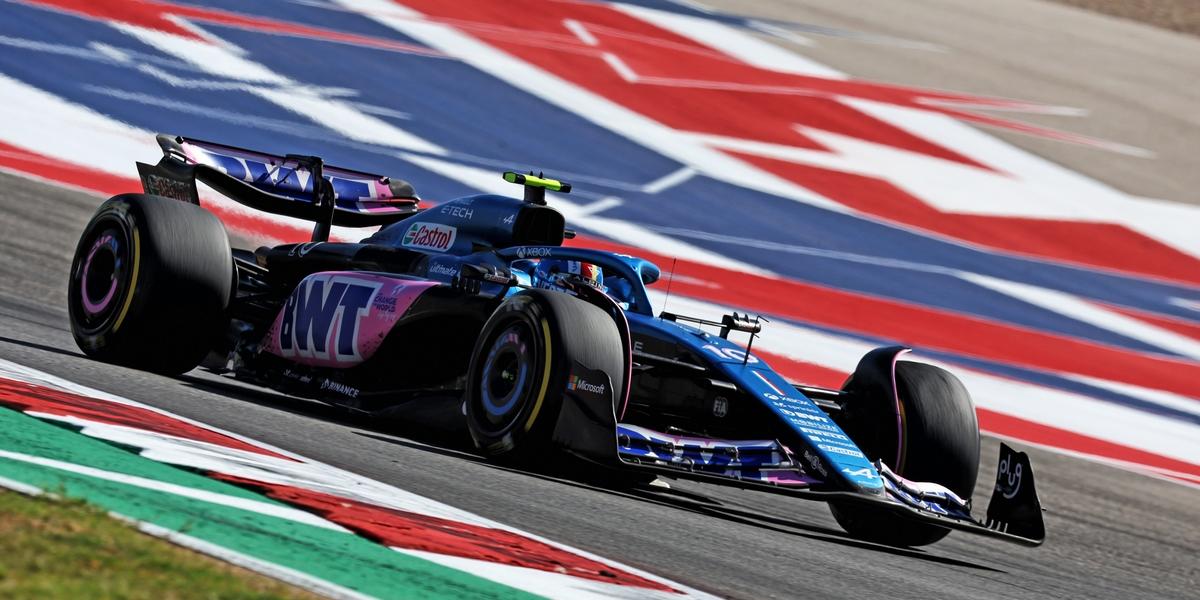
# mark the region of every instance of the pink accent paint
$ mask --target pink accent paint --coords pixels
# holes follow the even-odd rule
[[[778,395],[786,397],[790,395],[780,389],[758,370],[753,370],[752,372]]]
[[[264,345],[266,352],[303,364],[340,368],[349,368],[368,360],[376,352],[398,321],[422,292],[439,284],[435,282],[403,279],[384,275],[353,272],[323,272],[308,276],[298,285],[268,331]],[[363,306],[348,303],[353,290],[368,295]],[[339,344],[349,340],[349,352]],[[353,327],[352,331],[342,332],[343,326]],[[346,315],[347,310],[356,311],[357,315]]]
[[[798,487],[807,487],[816,480],[806,478],[798,473],[787,471],[782,471],[761,475],[758,479],[761,481],[781,486]],[[744,478],[752,479],[753,477],[743,475]]]
[[[897,428],[897,439],[896,460],[894,464],[895,469],[899,471],[901,467],[900,462],[903,443],[903,431],[902,412],[896,379],[896,365],[901,355],[911,352],[911,349],[905,348],[898,352],[893,356],[891,368],[891,378]]]
[[[100,300],[93,302],[87,291],[87,284],[90,267],[94,258],[101,247],[112,240],[112,235],[105,235],[98,239],[90,250],[84,265],[83,272],[80,279],[81,297],[85,311],[90,315],[96,315],[102,311],[114,297],[117,286],[117,280],[113,279],[107,292]]]
[[[618,325],[623,330],[621,331],[623,339],[627,341],[626,348],[625,374],[622,397],[620,401],[620,409],[617,413],[617,421],[623,420],[629,401],[632,385],[632,372],[633,368],[632,349],[632,341],[628,321],[626,316],[624,310],[620,308],[612,298],[605,294],[600,296],[610,303],[615,312],[620,318]]]

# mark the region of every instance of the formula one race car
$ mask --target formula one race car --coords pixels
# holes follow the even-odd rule
[[[159,135],[164,157],[157,165],[138,164],[145,194],[120,194],[102,204],[79,241],[69,278],[69,309],[73,334],[83,352],[96,359],[166,374],[180,374],[203,364],[256,384],[359,411],[464,426],[483,454],[531,459],[553,450],[612,467],[768,491],[828,502],[838,522],[853,536],[892,545],[928,545],[956,529],[1033,546],[1044,541],[1044,526],[1028,457],[1002,444],[998,478],[984,521],[972,516],[970,498],[977,479],[980,443],[974,405],[962,384],[948,372],[927,364],[897,361],[906,348],[883,348],[867,353],[841,391],[789,383],[750,351],[763,321],[734,313],[715,321],[653,311],[646,288],[660,278],[660,269],[642,258],[560,245],[574,234],[546,200],[546,191],[570,192],[569,184],[530,174],[504,173],[506,181],[524,186],[522,199],[477,194],[423,209],[411,186],[397,179],[326,166],[313,156],[274,156],[197,140]],[[311,241],[249,250],[233,249],[219,219],[198,204],[197,181],[250,208],[315,222]],[[358,243],[329,242],[334,226],[382,227]],[[729,341],[734,332],[749,336],[748,348]]]

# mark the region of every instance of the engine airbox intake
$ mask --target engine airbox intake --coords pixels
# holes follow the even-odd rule
[[[519,211],[511,232],[511,245],[546,245],[557,246],[562,244],[564,238],[565,222],[564,217],[556,210],[548,207],[526,204]]]

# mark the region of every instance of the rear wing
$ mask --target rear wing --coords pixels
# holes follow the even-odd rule
[[[313,241],[327,241],[331,225],[358,227],[385,225],[419,212],[419,198],[408,182],[378,175],[325,165],[320,157],[293,155],[277,156],[211,142],[160,134],[157,139],[164,156],[157,165],[137,164],[144,192],[199,204],[195,181],[202,182],[228,198],[258,210],[315,222]]]

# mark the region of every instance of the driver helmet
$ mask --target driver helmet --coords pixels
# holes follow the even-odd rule
[[[562,280],[571,276],[576,276],[585,283],[601,291],[606,291],[603,281],[603,275],[601,267],[595,264],[581,261],[557,259],[541,259],[535,267],[531,283],[536,287],[561,291],[569,290],[570,286],[564,284]]]

